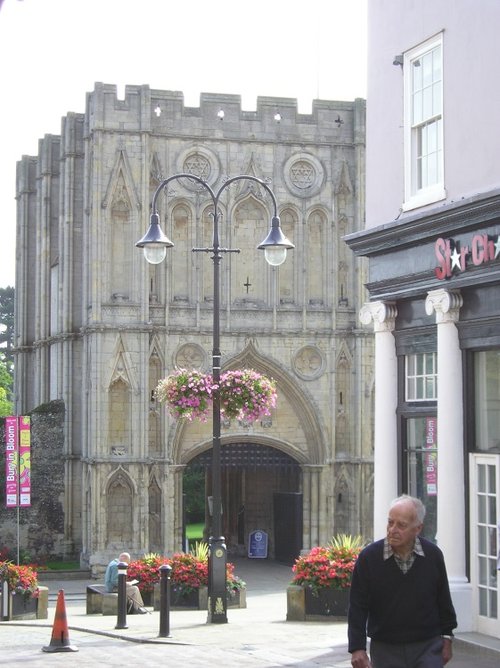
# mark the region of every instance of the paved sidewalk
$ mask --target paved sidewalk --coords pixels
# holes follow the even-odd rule
[[[127,616],[127,629],[115,630],[116,616],[86,615],[85,588],[89,581],[75,580],[42,582],[49,587],[49,619],[20,622],[4,622],[0,624],[0,665],[9,666],[23,662],[34,668],[49,667],[70,660],[74,666],[89,665],[112,666],[141,665],[168,660],[169,666],[180,666],[188,663],[192,666],[241,666],[277,668],[281,666],[299,667],[327,666],[331,668],[350,668],[350,659],[346,644],[346,624],[342,622],[286,622],[286,588],[292,577],[291,568],[268,560],[235,559],[235,572],[247,582],[247,609],[228,609],[228,624],[207,624],[207,611],[175,610],[170,613],[170,638],[159,638],[159,612],[143,615]],[[497,647],[486,647],[484,637],[468,633],[467,643],[457,639],[451,668],[497,668],[500,664],[500,641]],[[67,652],[45,654],[40,649],[50,644],[57,595],[60,589],[64,589],[70,642],[80,650],[63,659]]]

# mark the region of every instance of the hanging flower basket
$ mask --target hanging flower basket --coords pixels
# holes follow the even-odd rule
[[[155,392],[156,397],[161,403],[166,403],[172,416],[176,418],[185,418],[191,421],[196,418],[206,422],[212,406],[212,391],[216,389],[211,376],[194,370],[181,369],[158,382]]]
[[[207,420],[212,407],[214,391],[219,389],[220,397],[221,413],[228,418],[252,422],[270,415],[271,409],[275,407],[277,396],[275,381],[251,369],[233,370],[221,374],[218,388],[211,375],[192,370],[192,372],[182,369],[160,381],[155,391],[155,395],[159,401],[166,403],[172,416],[179,418]]]

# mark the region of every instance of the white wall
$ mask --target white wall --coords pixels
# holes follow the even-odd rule
[[[496,188],[500,185],[500,87],[498,80],[500,69],[500,2],[496,0],[370,0],[368,29],[367,159],[366,226],[373,227],[393,221],[398,217],[404,196],[403,147],[403,74],[401,66],[393,65],[394,56],[403,53],[443,30],[444,94],[444,147],[446,199],[427,208],[433,208]],[[400,219],[417,213],[420,209],[401,214]]]

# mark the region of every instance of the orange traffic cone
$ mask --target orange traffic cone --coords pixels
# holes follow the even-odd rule
[[[70,644],[69,639],[68,628],[65,605],[64,594],[64,590],[59,590],[51,640],[49,646],[42,647],[42,651],[47,652],[74,651],[78,651],[78,648]]]

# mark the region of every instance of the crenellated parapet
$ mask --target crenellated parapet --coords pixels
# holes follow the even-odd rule
[[[293,98],[273,97],[258,97],[255,110],[242,110],[241,95],[201,93],[199,107],[185,106],[183,92],[152,89],[147,85],[126,85],[124,100],[118,98],[116,85],[96,83],[94,91],[87,94],[87,132],[99,130],[120,130],[124,132],[147,132],[155,134],[194,137],[202,139],[228,139],[241,141],[322,142],[337,144],[347,144],[358,143],[365,133],[365,101],[360,99],[353,101],[337,101],[313,100],[311,114],[299,113],[297,100]]]

